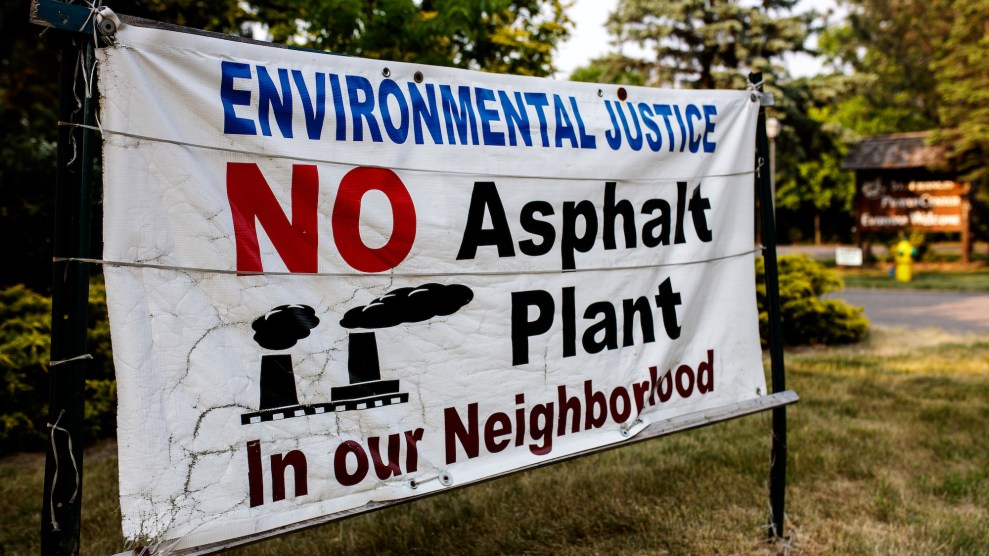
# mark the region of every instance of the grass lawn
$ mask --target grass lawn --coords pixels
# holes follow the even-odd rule
[[[238,549],[234,554],[720,554],[989,554],[989,336],[956,336],[934,331],[877,330],[863,344],[838,348],[793,350],[787,354],[788,384],[803,400],[789,409],[790,473],[787,494],[787,542],[769,546],[766,537],[770,426],[768,413],[744,418],[533,471]],[[23,454],[0,460],[0,555],[38,554],[43,455]],[[113,443],[103,443],[87,451],[83,513],[82,554],[108,554],[122,551],[116,500],[116,461]]]
[[[879,289],[919,289],[953,291],[989,292],[989,268],[974,269],[956,268],[932,265],[915,265],[912,280],[907,283],[897,282],[889,276],[888,268],[865,268],[859,269],[839,268],[838,272],[845,282],[846,287],[870,288]]]

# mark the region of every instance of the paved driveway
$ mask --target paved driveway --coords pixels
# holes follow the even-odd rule
[[[851,305],[864,307],[866,315],[873,324],[885,326],[903,326],[909,328],[937,327],[952,332],[972,332],[989,333],[989,293],[934,292],[920,290],[900,291],[848,288],[842,291],[832,293],[827,296],[847,300]]]

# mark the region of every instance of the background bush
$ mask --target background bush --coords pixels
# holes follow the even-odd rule
[[[825,293],[842,289],[844,285],[840,277],[833,271],[803,255],[785,255],[778,258],[781,305],[781,315],[784,343],[790,345],[823,344],[827,345],[859,342],[868,332],[868,320],[862,314],[863,308],[853,307],[841,300],[820,298]],[[763,258],[759,258],[756,263],[760,334],[763,345],[767,345],[768,335],[768,305],[765,283],[765,264]]]
[[[3,379],[0,391],[0,454],[24,450],[40,450],[44,448],[49,392],[49,358],[51,323],[51,298],[32,291],[20,284],[0,290],[0,375]],[[88,352],[94,357],[87,365],[85,419],[84,429],[87,440],[115,435],[116,390],[110,347],[110,339],[105,300],[105,289],[101,281],[94,281],[90,286],[88,340]]]

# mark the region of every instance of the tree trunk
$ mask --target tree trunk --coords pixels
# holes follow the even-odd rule
[[[821,237],[821,233],[820,212],[815,212],[814,217],[814,245],[821,245],[822,241]]]

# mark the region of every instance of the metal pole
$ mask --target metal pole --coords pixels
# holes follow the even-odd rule
[[[85,378],[88,357],[86,345],[89,284],[89,266],[83,263],[60,260],[53,263],[52,317],[49,380],[49,423],[41,530],[41,550],[43,554],[78,554],[81,515]],[[61,56],[59,127],[55,192],[55,212],[53,254],[56,259],[89,257],[92,213],[92,133],[88,130],[63,123],[93,125],[95,100],[88,98],[85,84],[94,78],[91,72],[94,62],[92,38],[64,33]]]
[[[775,222],[772,198],[772,188],[770,172],[763,168],[769,149],[766,127],[765,107],[759,109],[756,140],[758,189],[760,198],[762,238],[764,246],[765,282],[767,295],[772,386],[773,394],[786,390],[783,348]],[[771,454],[770,481],[770,505],[771,509],[769,534],[772,539],[784,537],[785,490],[787,451],[786,405],[772,409],[773,432]],[[749,79],[762,94],[762,73],[757,72],[749,74]]]
[[[776,192],[776,150],[775,137],[771,137],[769,143],[769,156],[770,178],[772,205],[775,212]]]

